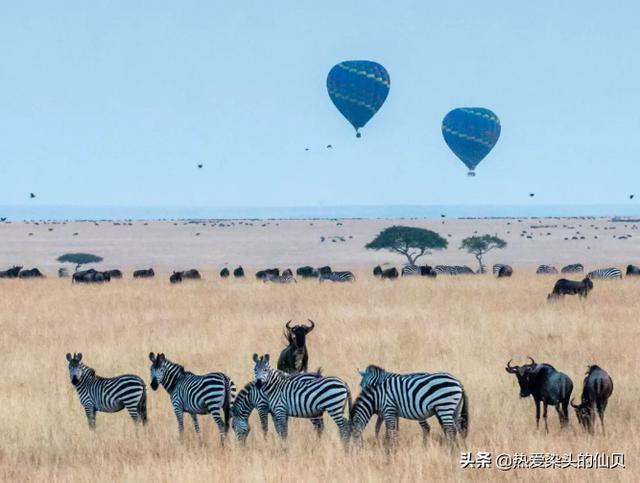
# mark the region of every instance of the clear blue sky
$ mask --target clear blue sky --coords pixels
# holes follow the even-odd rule
[[[467,0],[447,2],[405,1],[167,1],[145,2],[91,0],[63,2],[38,1],[4,2],[0,9],[0,205],[29,203],[28,192],[38,193],[34,204],[244,206],[436,204],[626,203],[628,194],[640,189],[640,65],[638,61],[640,7],[636,2]],[[352,59],[378,60],[392,76],[388,100],[358,138],[330,101],[325,88],[326,73],[337,62]],[[502,138],[472,180],[442,140],[441,119],[452,107],[481,106],[495,110],[502,122]]]

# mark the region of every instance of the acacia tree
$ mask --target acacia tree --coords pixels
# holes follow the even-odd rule
[[[464,249],[469,253],[474,255],[478,262],[480,273],[485,273],[485,268],[482,259],[485,254],[494,249],[501,249],[507,246],[507,242],[496,236],[486,234],[481,236],[473,236],[463,239],[461,243],[460,249]]]
[[[72,263],[76,265],[75,271],[77,272],[82,265],[92,263],[97,263],[102,262],[103,258],[99,256],[87,253],[68,253],[58,257],[57,261],[61,263]]]
[[[366,249],[379,250],[383,249],[403,255],[407,258],[408,264],[412,266],[416,264],[417,259],[426,254],[430,254],[432,250],[437,250],[446,249],[448,245],[447,240],[442,237],[437,233],[427,229],[403,226],[393,226],[385,229],[376,236],[376,238],[365,246]]]

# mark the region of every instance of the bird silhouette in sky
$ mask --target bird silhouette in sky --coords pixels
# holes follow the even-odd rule
[[[32,199],[36,198],[36,196],[32,191],[30,194],[30,198]]]
[[[201,164],[197,164],[197,166],[199,169],[203,168],[203,164],[199,163]]]
[[[629,194],[629,199],[634,199],[634,196],[636,195],[632,194],[630,196]]]
[[[332,149],[334,147],[330,144],[329,144],[325,147],[328,149]]]
[[[531,197],[534,197],[535,195],[535,193],[529,193],[530,198]]]
[[[305,151],[309,151],[309,148],[307,147],[306,146]]]

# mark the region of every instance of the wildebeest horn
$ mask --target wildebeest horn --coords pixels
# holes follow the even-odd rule
[[[577,409],[578,407],[579,409],[579,406],[574,404],[574,398],[571,398],[570,403],[572,407]]]
[[[536,365],[536,363],[532,357],[528,356],[526,357],[531,361],[530,365]]]
[[[511,363],[512,359],[510,359],[507,363],[506,368],[505,368],[507,372],[512,373],[513,373],[516,371],[516,367],[512,366],[511,367]]]
[[[310,320],[312,319],[307,319],[311,324],[310,328],[308,328],[308,332],[310,332],[314,329],[315,325],[314,321]]]
[[[289,320],[285,325],[285,327],[289,330],[291,330],[290,324],[292,321],[293,320]]]

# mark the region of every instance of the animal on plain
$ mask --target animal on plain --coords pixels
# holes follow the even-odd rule
[[[519,366],[511,366],[511,359],[504,368],[507,373],[516,375],[520,390],[520,398],[532,396],[536,407],[536,428],[539,428],[540,412],[540,404],[543,404],[543,415],[545,426],[545,431],[548,432],[547,415],[547,407],[550,405],[556,408],[562,428],[568,426],[569,420],[568,406],[573,388],[573,383],[567,375],[558,371],[551,365],[546,363],[538,364],[529,356],[531,363]]]
[[[136,278],[152,278],[156,275],[155,274],[153,267],[148,269],[143,269],[137,270],[133,272],[133,277]]]
[[[374,276],[378,276],[381,279],[389,279],[391,280],[396,279],[399,277],[399,273],[397,269],[395,267],[391,267],[386,269],[382,269],[382,268],[378,266],[378,267],[374,268]],[[377,268],[380,268],[379,272],[376,271]],[[375,274],[378,273],[378,275]]]
[[[382,275],[383,270],[381,266],[379,265],[378,265],[374,267],[373,271],[373,275],[376,277],[381,277]]]
[[[577,264],[572,264],[565,266],[561,269],[561,273],[583,273],[584,271],[584,266],[579,263],[575,263]]]
[[[219,274],[221,278],[228,278],[230,275],[229,269],[225,267],[225,268],[222,269]]]
[[[340,283],[349,282],[355,282],[355,277],[353,273],[349,271],[336,271],[338,272],[324,273],[320,273],[319,282],[329,281],[334,282]]]
[[[177,272],[175,271],[170,275],[169,280],[171,284],[174,284],[181,283],[183,279],[182,274],[182,272]]]
[[[603,268],[594,270],[588,273],[587,277],[591,279],[600,279],[604,280],[617,279],[622,279],[622,273],[620,269],[613,267],[609,267],[607,268]]]
[[[58,269],[58,277],[61,278],[65,278],[69,277],[69,273],[67,268],[62,267]]]
[[[290,269],[286,269],[279,275],[274,275],[267,273],[262,282],[270,282],[274,283],[281,284],[297,283],[292,271]]]
[[[33,269],[21,270],[19,273],[18,277],[21,278],[45,278],[45,276],[40,272],[38,268],[31,268]]]
[[[285,325],[285,334],[288,344],[282,351],[278,360],[277,369],[287,373],[296,373],[307,372],[309,355],[306,343],[306,336],[314,329],[315,324],[312,320],[308,319],[311,325],[298,324],[292,327],[290,319]]]
[[[111,278],[109,272],[101,272],[94,269],[90,269],[76,272],[72,275],[72,283],[97,283],[110,282]]]
[[[492,268],[492,273],[498,278],[504,278],[511,277],[513,274],[513,269],[510,265],[502,264],[494,264]]]
[[[121,279],[123,276],[121,270],[117,269],[111,269],[113,270],[108,270],[105,272],[103,273],[107,273],[109,274],[111,279]]]
[[[627,276],[640,276],[640,267],[633,265],[632,266],[631,264],[627,266],[626,273]]]
[[[401,277],[414,276],[424,276],[434,278],[437,276],[437,272],[430,266],[426,265],[422,266],[414,265],[405,265],[401,270]]]
[[[332,273],[332,270],[330,266],[325,266],[318,268],[318,271],[319,275],[328,275]]]
[[[244,270],[242,266],[238,266],[233,272],[233,276],[236,278],[243,278],[245,275]]]
[[[19,274],[23,267],[21,266],[14,266],[8,270],[0,271],[0,278],[18,278]]]
[[[264,281],[269,277],[278,277],[280,274],[280,270],[277,268],[270,268],[272,269],[267,269],[258,271],[255,275],[258,280]]]
[[[544,265],[539,265],[537,269],[536,270],[536,274],[556,274],[558,273],[557,269],[553,266],[542,264]]]
[[[564,279],[560,279],[556,282],[552,291],[548,296],[548,299],[552,299],[562,297],[566,295],[576,295],[586,298],[591,290],[593,289],[593,281],[587,277],[580,281],[576,281]]]
[[[319,274],[318,270],[310,266],[304,266],[296,269],[296,275],[304,279],[311,278],[318,278]]]
[[[434,271],[438,274],[451,275],[455,276],[458,275],[467,275],[467,274],[471,275],[476,273],[468,266],[454,266],[438,265],[434,267]]]
[[[589,433],[593,434],[595,427],[595,418],[597,413],[601,423],[602,434],[605,435],[604,415],[609,399],[613,391],[613,381],[607,372],[597,365],[591,365],[588,368],[583,384],[583,388],[580,405],[576,405],[571,399],[571,405],[575,409],[577,418],[579,422]]]
[[[96,412],[114,413],[126,409],[134,422],[145,424],[147,420],[146,389],[144,381],[138,376],[129,374],[108,378],[97,376],[95,370],[85,365],[82,361],[82,353],[66,354],[71,382],[76,389],[81,403],[84,409],[90,430],[94,430],[96,426]]]

